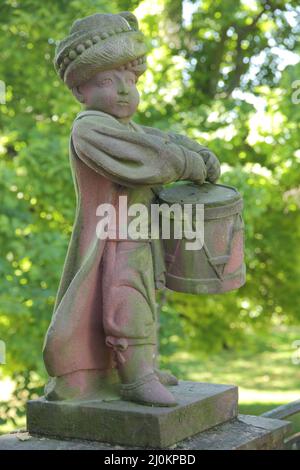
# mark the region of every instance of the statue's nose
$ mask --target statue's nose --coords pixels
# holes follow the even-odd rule
[[[120,82],[119,85],[118,90],[119,94],[126,95],[129,93],[128,85],[124,82]]]

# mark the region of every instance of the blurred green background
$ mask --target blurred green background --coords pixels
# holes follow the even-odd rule
[[[107,13],[129,10],[136,14],[149,43],[148,69],[139,82],[141,102],[135,122],[183,133],[212,149],[222,162],[222,183],[236,186],[244,196],[245,204],[247,284],[238,291],[218,296],[198,296],[167,292],[158,299],[161,306],[161,363],[184,379],[237,384],[240,388],[241,412],[258,414],[277,405],[299,398],[300,372],[300,313],[299,302],[300,270],[300,176],[299,165],[300,105],[299,18],[300,12],[299,1],[263,0],[147,0],[143,1],[65,0],[2,0],[0,6],[0,79],[6,88],[6,103],[0,104],[0,182],[1,192],[0,239],[2,251],[0,263],[0,339],[6,343],[6,364],[0,366],[0,434],[24,425],[24,406],[27,399],[41,394],[46,377],[41,355],[43,338],[49,323],[74,218],[75,196],[68,159],[68,141],[71,124],[80,107],[56,75],[52,63],[56,42],[65,36],[74,20],[96,12]]]

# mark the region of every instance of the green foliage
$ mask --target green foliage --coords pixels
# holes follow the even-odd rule
[[[44,380],[45,374],[41,358],[43,337],[51,317],[55,296],[72,227],[75,207],[75,197],[68,160],[68,138],[73,119],[80,108],[55,73],[52,62],[56,41],[64,36],[74,19],[97,12],[115,12],[134,8],[152,49],[147,73],[140,79],[141,101],[137,122],[183,133],[210,147],[219,157],[223,165],[222,182],[238,187],[245,199],[247,285],[238,291],[219,296],[195,296],[169,292],[161,316],[161,352],[166,357],[179,347],[208,350],[237,347],[243,340],[243,334],[251,328],[267,328],[269,324],[299,323],[299,279],[300,204],[299,139],[300,105],[292,102],[293,82],[300,79],[300,64],[286,66],[285,59],[300,52],[297,40],[299,25],[295,18],[299,8],[297,1],[265,0],[261,1],[203,0],[189,3],[195,10],[190,22],[186,21],[187,3],[180,0],[129,1],[77,0],[25,0],[19,1],[3,0],[0,7],[0,79],[6,83],[6,104],[0,105],[0,188],[1,194],[0,239],[3,255],[0,261],[0,338],[7,343],[7,365],[2,367],[3,374],[17,376],[28,370]]]
[[[145,112],[139,117],[143,123],[147,117],[148,124],[184,133],[210,147],[219,157],[223,165],[222,183],[236,186],[244,196],[245,206],[247,284],[238,291],[218,296],[196,296],[168,292],[168,308],[175,312],[177,325],[187,334],[178,336],[178,345],[195,349],[218,350],[239,345],[249,328],[266,328],[270,325],[285,322],[298,323],[300,318],[298,303],[300,273],[299,262],[299,183],[299,118],[300,106],[292,102],[293,85],[300,73],[296,15],[300,13],[296,2],[221,2],[201,1],[187,25],[182,15],[173,16],[165,8],[158,28],[153,27],[153,16],[143,18],[152,33],[156,47],[153,52],[153,75],[155,84],[145,98]],[[165,340],[163,338],[162,353],[168,352]],[[287,66],[287,58],[292,58],[294,65]],[[168,330],[162,332],[167,337]]]

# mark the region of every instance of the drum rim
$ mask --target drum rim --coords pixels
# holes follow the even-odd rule
[[[208,184],[212,186],[216,186],[221,187],[232,190],[235,194],[232,198],[225,201],[212,202],[208,203],[204,203],[205,207],[205,210],[234,204],[236,202],[242,201],[243,198],[239,191],[234,187],[229,185],[214,183],[205,182],[204,184]],[[162,197],[163,192],[174,187],[175,184],[167,188],[162,188],[157,195],[159,202],[168,204],[170,205],[178,203],[181,205],[188,204],[195,204],[198,202],[180,201],[173,201],[171,202],[164,199]],[[188,180],[186,186],[193,186],[198,187],[200,186]],[[184,184],[181,184],[177,186],[184,186]],[[198,203],[202,203],[199,200]],[[180,182],[181,183],[182,179]]]

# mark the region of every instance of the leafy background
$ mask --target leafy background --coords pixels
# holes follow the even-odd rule
[[[80,107],[56,75],[52,63],[56,42],[65,36],[74,19],[98,12],[107,13],[129,10],[136,14],[151,49],[148,59],[148,70],[140,80],[141,102],[136,122],[182,133],[211,148],[221,158],[223,174],[220,182],[236,186],[244,196],[245,204],[247,284],[238,291],[218,296],[197,296],[168,292],[159,297],[161,308],[161,362],[185,378],[227,381],[232,380],[247,389],[260,388],[254,377],[266,377],[270,389],[297,391],[299,387],[299,366],[291,365],[292,344],[300,338],[299,282],[300,278],[300,208],[299,136],[300,106],[296,86],[300,89],[299,34],[300,2],[275,0],[198,0],[194,1],[168,0],[125,1],[79,0],[2,0],[0,6],[0,79],[6,84],[6,104],[0,104],[0,192],[1,196],[0,237],[2,252],[0,264],[0,337],[7,346],[6,365],[1,366],[0,429],[8,430],[24,422],[24,404],[28,398],[41,394],[46,375],[41,358],[43,338],[51,317],[55,296],[72,227],[75,207],[75,197],[68,160],[68,138],[72,122]],[[249,365],[254,357],[257,362],[248,377],[234,373],[237,360]],[[269,352],[264,359],[268,367],[261,373],[259,356]],[[272,352],[284,351],[282,356],[272,359]],[[281,397],[272,401],[283,402]]]

